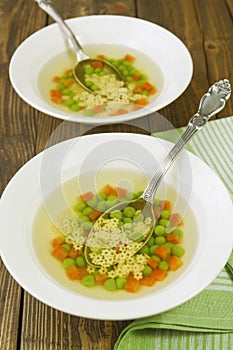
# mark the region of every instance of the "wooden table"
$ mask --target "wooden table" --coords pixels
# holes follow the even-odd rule
[[[191,114],[195,113],[200,98],[210,85],[216,81],[226,77],[233,83],[232,59],[233,55],[232,24],[233,2],[229,0],[127,0],[122,1],[106,0],[54,0],[55,5],[63,14],[65,18],[96,14],[117,14],[137,17],[151,21],[166,28],[178,36],[186,45],[190,51],[194,62],[194,73],[191,83],[184,93],[174,102],[159,112],[177,128],[185,125]],[[34,32],[53,22],[33,1],[15,0],[0,0],[0,131],[1,135],[0,140],[0,189],[1,193],[11,178],[19,168],[40,151],[44,149],[46,142],[54,130],[60,125],[61,121],[50,117],[32,108],[19,98],[11,86],[8,76],[8,67],[11,56],[20,43]],[[17,349],[25,350],[44,349],[58,349],[107,350],[113,349],[114,344],[121,331],[131,321],[97,321],[76,317],[55,310],[34,299],[14,281],[0,260],[0,349],[4,350]],[[135,125],[111,125],[88,130],[85,125],[71,125],[67,127],[65,135],[60,135],[60,139],[70,137],[75,129],[76,134],[99,132],[123,131],[148,133],[168,128],[166,122],[157,124],[150,116],[138,119]],[[215,118],[221,118],[233,114],[232,103],[228,102],[227,107]]]

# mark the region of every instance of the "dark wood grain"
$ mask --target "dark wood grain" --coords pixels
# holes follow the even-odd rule
[[[194,65],[193,77],[190,84],[184,93],[175,101],[155,114],[150,115],[129,123],[95,127],[76,123],[66,123],[37,111],[28,105],[16,94],[9,81],[8,70],[11,56],[20,43],[30,35],[39,29],[54,22],[33,1],[13,0],[0,0],[0,161],[0,194],[18,169],[36,154],[51,145],[67,138],[86,134],[117,131],[143,133],[148,134],[155,131],[167,129],[172,126],[179,127],[185,125],[191,114],[195,113],[201,96],[212,82],[227,77],[233,83],[232,61],[233,53],[232,30],[232,20],[233,4],[231,0],[127,0],[123,1],[105,0],[54,0],[55,5],[65,18],[98,14],[109,14],[138,17],[160,25],[177,35],[184,43],[191,53]],[[113,349],[114,344],[121,331],[131,321],[102,321],[85,319],[66,314],[53,309],[37,300],[22,289],[14,280],[0,260],[0,349],[7,350],[50,350],[54,349],[101,350],[108,350]],[[233,114],[232,103],[228,103],[225,109],[216,118],[221,118]]]

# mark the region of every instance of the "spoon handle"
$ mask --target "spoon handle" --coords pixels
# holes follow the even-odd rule
[[[155,193],[163,178],[166,173],[171,166],[178,155],[179,155],[186,145],[195,134],[205,126],[210,117],[214,115],[223,109],[225,105],[231,94],[231,86],[228,80],[224,79],[217,82],[211,86],[206,94],[202,97],[200,102],[198,111],[195,115],[191,117],[185,130],[182,136],[170,151],[163,161],[161,167],[155,173],[141,197],[148,202],[153,203]]]
[[[77,59],[77,62],[80,62],[84,60],[89,58],[85,53],[82,48],[80,44],[68,25],[66,24],[64,20],[54,7],[52,0],[35,0],[38,4],[40,8],[46,12],[49,16],[51,16],[58,25],[67,38],[71,43],[75,51]]]

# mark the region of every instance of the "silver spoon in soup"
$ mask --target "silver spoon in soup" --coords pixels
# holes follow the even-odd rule
[[[85,78],[85,74],[86,70],[94,68],[99,68],[104,75],[109,74],[114,75],[115,79],[124,83],[123,78],[121,74],[115,66],[108,62],[104,60],[97,58],[90,58],[84,51],[81,45],[77,39],[75,35],[55,8],[53,4],[52,0],[35,0],[38,4],[41,9],[43,10],[56,21],[62,31],[65,35],[68,40],[72,45],[76,55],[76,62],[73,68],[73,73],[75,78],[82,87],[88,91],[92,93],[105,94],[94,85],[88,85]]]
[[[157,170],[140,198],[127,202],[119,203],[115,205],[101,215],[92,228],[87,238],[85,246],[85,257],[88,263],[95,267],[103,266],[104,267],[110,267],[126,259],[121,259],[121,255],[128,258],[132,256],[140,250],[148,241],[152,235],[156,220],[153,207],[155,194],[159,185],[167,172],[185,146],[195,134],[205,126],[210,117],[221,111],[224,107],[231,94],[231,86],[228,80],[224,79],[217,82],[211,86],[206,94],[205,93],[200,102],[198,111],[189,121],[185,131],[179,140],[170,151],[163,161],[161,168]]]

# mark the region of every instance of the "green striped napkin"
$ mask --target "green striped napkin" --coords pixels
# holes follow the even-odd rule
[[[226,265],[214,281],[201,293],[189,301],[180,306],[161,314],[139,319],[131,323],[121,334],[115,345],[114,350],[224,350],[233,350],[233,251]],[[197,134],[189,144],[188,149],[206,162],[220,177],[228,189],[233,199],[233,117],[211,121],[201,132]],[[185,128],[158,133],[153,135],[165,139],[175,142],[183,132]]]

